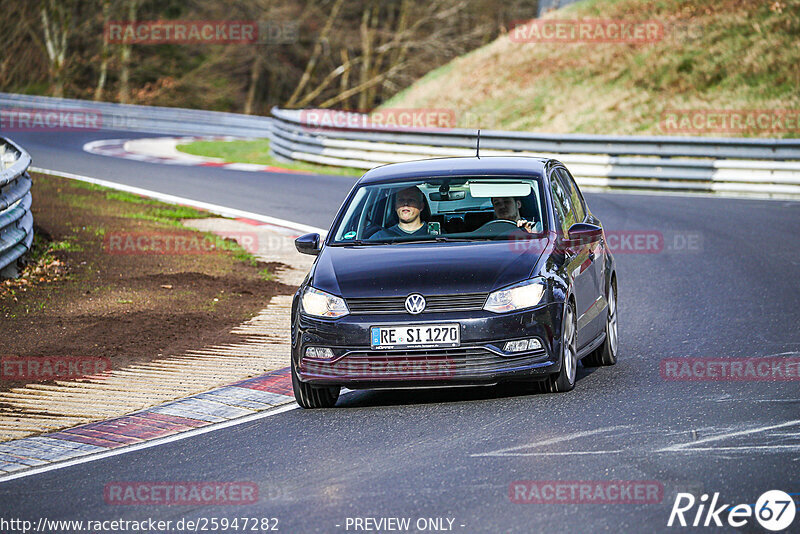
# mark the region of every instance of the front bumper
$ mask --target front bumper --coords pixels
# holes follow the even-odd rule
[[[353,389],[423,387],[455,385],[489,385],[504,381],[536,378],[560,371],[559,346],[562,305],[554,303],[515,313],[497,314],[484,311],[449,313],[431,313],[414,316],[407,314],[385,315],[349,315],[337,320],[321,320],[298,314],[294,318],[292,333],[292,354],[300,381],[321,385],[340,385]],[[457,348],[375,350],[369,345],[371,327],[386,325],[418,325],[427,323],[459,323],[461,327],[461,345]],[[519,353],[507,353],[502,350],[507,341],[536,337],[541,341],[542,349]],[[329,360],[304,358],[305,350],[308,346],[327,347],[333,350],[335,357]]]

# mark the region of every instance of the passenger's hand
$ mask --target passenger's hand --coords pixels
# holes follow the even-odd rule
[[[534,233],[534,223],[530,221],[528,221],[524,219],[519,219],[517,222],[517,226],[522,229],[529,233]]]

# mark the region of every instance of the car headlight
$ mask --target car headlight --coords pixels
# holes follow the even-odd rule
[[[345,301],[341,298],[319,290],[309,286],[307,286],[302,295],[301,302],[303,312],[311,316],[330,318],[337,318],[350,314]]]
[[[484,310],[496,313],[503,313],[520,310],[533,307],[540,303],[544,294],[545,288],[545,280],[536,278],[491,293],[488,298],[483,308]]]

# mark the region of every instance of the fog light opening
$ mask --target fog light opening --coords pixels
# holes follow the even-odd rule
[[[334,353],[330,348],[316,347],[307,347],[305,351],[305,358],[314,359],[330,359],[334,358]]]
[[[512,353],[529,351],[542,349],[542,345],[539,339],[535,338],[506,342],[504,349],[505,352],[512,352]]]
[[[520,340],[516,341],[511,341],[506,343],[504,349],[505,352],[521,352],[527,350],[528,340]]]

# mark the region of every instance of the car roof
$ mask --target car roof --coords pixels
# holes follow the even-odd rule
[[[399,181],[410,178],[453,176],[511,176],[528,175],[543,176],[545,167],[554,160],[546,158],[518,156],[485,156],[480,158],[474,157],[452,157],[421,160],[383,165],[367,171],[359,180],[357,184],[370,184]]]

